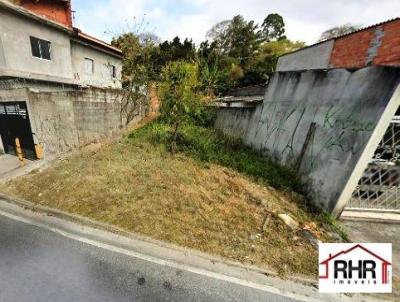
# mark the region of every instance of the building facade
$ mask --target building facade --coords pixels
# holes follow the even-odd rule
[[[69,8],[63,11],[69,16],[62,17],[62,11],[55,10],[53,18],[48,18],[43,12],[48,1],[21,1],[23,6],[14,5],[8,2],[0,0],[0,79],[20,79],[41,82],[61,83],[66,85],[89,86],[112,88],[121,88],[121,60],[122,54],[120,50],[106,43],[88,35],[73,27],[70,21],[71,10],[68,1],[50,1],[64,4],[67,2]],[[53,11],[54,4],[50,6],[49,11]]]
[[[52,157],[83,146],[115,132],[125,125],[126,120],[121,112],[122,90],[121,72],[122,68],[122,52],[111,45],[82,32],[72,24],[71,0],[18,0],[12,1],[0,0],[0,153],[16,154],[16,139],[18,138],[24,157],[35,160],[44,157]],[[139,108],[135,120],[140,119],[145,113],[145,108]]]

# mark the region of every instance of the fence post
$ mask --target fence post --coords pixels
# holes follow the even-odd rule
[[[25,166],[25,163],[21,147],[19,138],[17,138],[19,137],[15,138],[16,151],[20,164],[21,167]]]

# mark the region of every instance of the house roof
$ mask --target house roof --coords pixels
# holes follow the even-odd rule
[[[304,47],[282,55],[279,57],[283,57],[300,51],[317,46],[318,45],[326,43],[330,41],[332,41],[361,32],[366,30],[393,22],[398,21],[400,21],[400,16],[396,18],[390,19],[376,24],[365,27],[362,28],[346,34],[340,35],[336,37],[321,41],[315,43]]]
[[[96,44],[98,46],[102,48],[104,48],[115,53],[120,56],[122,56],[122,51],[119,49],[105,42],[90,35],[83,32],[79,29],[78,28],[74,28],[75,31],[80,39],[90,43]]]
[[[5,0],[0,0],[0,7],[12,12],[26,17],[46,25],[62,31],[67,33],[77,40],[80,40],[94,46],[98,46],[96,48],[100,50],[106,51],[120,57],[122,56],[122,51],[119,49],[101,40],[84,33],[78,28],[70,28],[64,25],[52,20],[46,18],[22,7],[11,3]],[[69,0],[59,0],[57,1],[69,2]]]
[[[372,252],[366,248],[359,244],[358,244],[347,250],[339,252],[339,253],[332,255],[328,258],[319,264],[326,264],[333,259],[341,255],[349,253],[358,248],[359,248],[370,254],[381,261],[388,264],[392,264],[379,256]]]

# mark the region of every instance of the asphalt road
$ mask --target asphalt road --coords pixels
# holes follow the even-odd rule
[[[142,260],[81,243],[44,229],[0,216],[0,302],[25,302],[47,301],[51,302],[108,301],[171,301],[249,301],[253,302],[262,301],[296,301],[281,296],[180,270]]]

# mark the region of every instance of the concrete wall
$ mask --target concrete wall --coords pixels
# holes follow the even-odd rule
[[[50,92],[35,92],[28,89],[18,89],[0,90],[0,102],[26,102],[28,106],[28,110],[35,144],[41,144],[44,148],[45,156],[50,158],[58,154],[68,152],[74,149],[96,141],[102,138],[110,136],[118,131],[125,125],[126,117],[121,114],[121,91],[110,89],[99,89],[92,88],[83,90]],[[140,112],[137,112],[136,122],[144,117],[147,112],[146,108],[141,108]]]
[[[5,68],[6,64],[5,60],[5,56],[3,46],[1,35],[0,36],[0,68]]]
[[[329,67],[329,63],[334,41],[330,40],[316,45],[311,47],[302,49],[292,53],[282,56],[278,60],[277,67],[277,71],[309,70],[314,69],[325,69]]]
[[[21,16],[17,16],[4,10],[0,10],[0,37],[3,47],[5,60],[5,64],[4,68],[24,73],[28,75],[32,73],[43,74],[51,76],[73,79],[71,60],[70,40],[68,34],[50,27]],[[30,41],[30,36],[32,36],[50,41],[52,44],[52,60],[50,61],[37,58],[32,56]]]
[[[28,88],[37,91],[47,92],[50,91],[67,91],[76,90],[79,86],[75,84],[71,85],[62,83],[50,82],[41,81],[18,78],[13,78],[5,80],[0,80],[0,90],[16,89],[21,88]]]
[[[329,212],[334,210],[339,198],[356,166],[391,99],[400,78],[400,69],[379,67],[371,67],[352,72],[345,69],[276,73],[269,84],[263,103],[254,109],[232,108],[220,109],[215,126],[227,134],[243,140],[246,144],[271,155],[282,164],[291,166],[298,170],[308,188],[308,194],[315,204]]]
[[[105,54],[105,53],[92,48],[75,42],[71,42],[71,50],[73,71],[76,80],[78,80],[83,84],[103,87],[120,88],[122,87],[121,79],[122,65],[121,59]],[[89,74],[85,70],[85,57],[94,60],[94,72]],[[113,79],[110,75],[109,65],[115,65],[117,69],[117,77]]]

